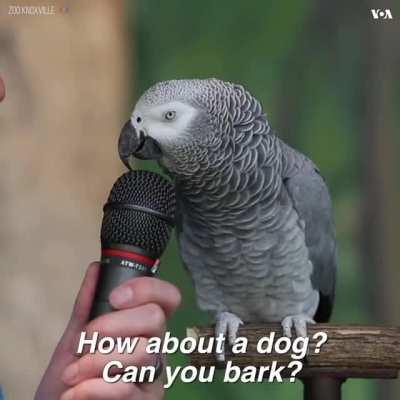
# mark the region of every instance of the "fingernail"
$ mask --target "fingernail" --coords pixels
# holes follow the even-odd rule
[[[62,376],[62,380],[65,384],[69,385],[73,384],[78,374],[78,365],[75,363],[73,363],[66,368]]]
[[[74,389],[70,389],[61,396],[60,400],[73,400],[75,396],[74,395]]]
[[[111,304],[116,308],[119,308],[127,306],[132,304],[133,296],[132,290],[128,287],[120,287],[111,292],[110,297],[109,299]]]

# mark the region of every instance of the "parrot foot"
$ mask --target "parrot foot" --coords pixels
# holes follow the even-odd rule
[[[307,337],[307,323],[315,324],[315,321],[309,316],[305,314],[297,314],[299,315],[288,316],[283,319],[281,323],[282,329],[283,327],[283,332],[284,336],[291,337],[292,335],[292,327],[294,328],[296,333],[297,337]]]
[[[217,314],[216,319],[215,336],[217,337],[222,334],[224,338],[228,337],[228,341],[231,346],[233,345],[236,339],[238,330],[240,325],[244,322],[234,314],[229,312],[222,312]],[[225,339],[224,339],[222,351],[215,354],[217,361],[221,362],[225,362]]]

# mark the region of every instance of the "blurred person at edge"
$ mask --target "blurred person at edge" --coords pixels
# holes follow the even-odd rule
[[[4,99],[5,95],[5,86],[3,81],[1,77],[0,78],[0,102]]]
[[[165,362],[157,355],[145,353],[145,347],[149,337],[163,337],[166,327],[166,322],[179,305],[181,297],[177,288],[168,282],[153,277],[142,277],[129,280],[115,289],[110,296],[110,302],[116,311],[89,321],[89,315],[98,277],[99,263],[93,262],[88,268],[75,302],[71,316],[65,331],[56,347],[35,395],[35,400],[78,400],[83,399],[104,400],[161,400],[164,394],[162,373]],[[121,354],[114,352],[106,355],[97,352],[93,354],[85,353],[79,357],[76,352],[81,331],[86,331],[89,338],[96,330],[100,337],[108,336],[115,337],[141,337],[133,354]],[[106,362],[118,360],[125,366],[132,365],[139,366],[156,365],[161,373],[154,383],[135,385],[137,384],[119,382],[111,384],[102,380],[102,372]],[[0,102],[5,96],[5,86],[0,76]],[[0,400],[4,399],[0,387]]]
[[[0,78],[0,102],[4,99],[5,95],[5,88],[4,83],[1,77]],[[4,400],[3,393],[0,385],[0,400]]]

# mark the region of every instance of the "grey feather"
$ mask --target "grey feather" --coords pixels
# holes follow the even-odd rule
[[[179,211],[178,242],[182,258],[193,278],[199,306],[217,315],[226,312],[233,313],[244,321],[281,321],[289,316],[305,315],[305,321],[320,313],[323,321],[329,317],[333,302],[336,268],[335,243],[330,200],[326,186],[313,163],[300,153],[290,148],[273,134],[260,103],[242,86],[214,79],[161,82],[150,89],[139,101],[141,109],[179,100],[197,108],[198,113],[180,141],[160,143],[164,155],[160,162],[176,183]]]
[[[334,300],[336,279],[337,261],[336,242],[332,207],[328,188],[317,167],[308,159],[295,150],[282,143],[284,158],[286,167],[282,175],[286,188],[301,219],[304,223],[306,243],[309,251],[310,259],[313,265],[312,281],[313,285],[320,293],[320,301],[315,320],[319,322],[325,322],[329,320],[332,311]]]

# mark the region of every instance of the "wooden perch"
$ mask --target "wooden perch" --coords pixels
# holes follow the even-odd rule
[[[318,325],[308,325],[308,334],[310,341],[308,353],[303,360],[303,370],[296,376],[300,378],[318,377],[347,378],[397,378],[400,367],[400,328],[395,327],[346,325],[316,324]],[[259,354],[255,348],[260,338],[267,336],[272,332],[276,332],[275,340],[282,336],[282,330],[279,324],[264,324],[262,325],[245,325],[240,328],[238,336],[245,336],[248,340],[248,346],[246,354],[232,354],[228,345],[226,352],[226,361],[231,360],[233,364],[242,367],[251,365],[258,367],[267,365],[276,360],[280,365],[288,365],[292,359],[289,353],[283,355],[275,353],[267,354]],[[189,355],[191,364],[195,366],[215,366],[219,368],[224,368],[224,364],[217,363],[214,354],[202,354],[195,352]],[[187,335],[196,338],[205,337],[206,342],[212,337],[214,332],[213,327],[195,327],[187,329]],[[328,338],[318,354],[314,353],[316,342],[312,337],[316,332],[327,332]]]

